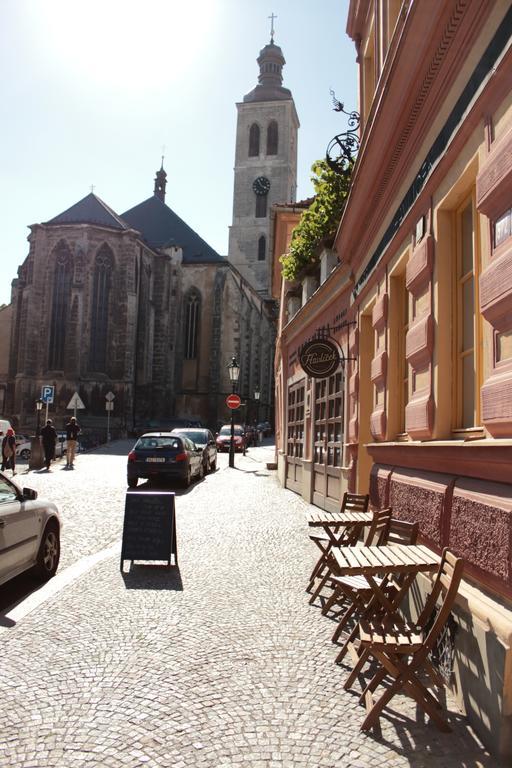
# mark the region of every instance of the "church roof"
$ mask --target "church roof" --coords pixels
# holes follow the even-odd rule
[[[183,263],[222,262],[226,260],[221,256],[210,246],[158,197],[155,195],[122,214],[122,218],[133,228],[140,232],[147,243],[152,247],[160,248],[174,246],[181,247],[183,251]]]
[[[84,198],[60,214],[45,223],[48,224],[78,224],[82,223],[95,224],[121,230],[127,230],[129,227],[110,207],[94,194],[90,193]]]

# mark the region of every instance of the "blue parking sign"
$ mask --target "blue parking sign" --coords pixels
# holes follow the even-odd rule
[[[41,399],[45,404],[49,404],[53,403],[54,399],[54,391],[55,387],[51,385],[43,385],[41,392]]]

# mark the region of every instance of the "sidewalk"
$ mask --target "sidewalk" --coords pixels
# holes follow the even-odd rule
[[[308,603],[304,589],[316,554],[308,539],[305,516],[308,506],[296,495],[280,488],[266,464],[274,446],[263,445],[235,458],[236,469],[223,468],[176,499],[179,571],[139,565],[122,577],[118,557],[109,557],[34,611],[0,639],[3,674],[0,680],[0,767],[7,768],[141,767],[183,768],[187,766],[273,768],[364,768],[377,767],[495,768],[497,762],[485,756],[460,715],[452,711],[453,734],[444,735],[418,717],[411,699],[395,698],[393,712],[382,718],[382,735],[364,734],[358,729],[364,712],[356,694],[342,691],[347,669],[334,666],[335,649],[330,640],[333,625]],[[122,508],[113,512],[122,519]]]

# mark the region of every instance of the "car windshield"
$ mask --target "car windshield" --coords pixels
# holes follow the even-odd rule
[[[179,430],[179,434],[183,434],[193,442],[199,445],[204,445],[207,441],[206,436],[204,432],[200,430]]]
[[[161,449],[182,450],[182,445],[179,439],[168,436],[145,436],[140,438],[135,447],[136,450],[150,450]]]
[[[223,436],[232,434],[231,433],[231,428],[228,424],[228,426],[223,426],[220,431],[219,434]],[[236,427],[235,425],[234,430],[234,434],[238,436],[244,435],[243,434],[243,429],[240,427]]]

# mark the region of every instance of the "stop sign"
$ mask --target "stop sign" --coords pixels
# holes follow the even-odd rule
[[[227,406],[231,409],[236,409],[240,407],[241,403],[241,399],[239,395],[235,394],[231,394],[226,398],[226,402]]]

